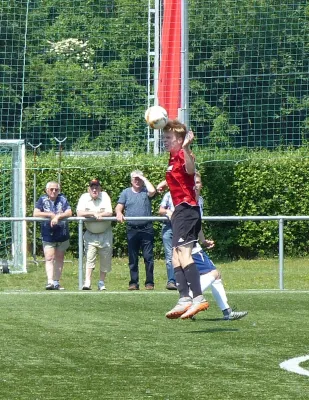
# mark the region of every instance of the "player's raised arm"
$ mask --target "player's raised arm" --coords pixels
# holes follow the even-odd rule
[[[192,153],[190,148],[190,144],[192,143],[194,139],[194,135],[192,131],[189,131],[186,135],[184,142],[182,146],[184,153],[185,165],[186,171],[189,175],[193,175],[195,172],[195,161]]]
[[[165,180],[161,182],[157,185],[156,189],[157,191],[157,192],[161,193],[168,188],[168,186],[166,180]]]

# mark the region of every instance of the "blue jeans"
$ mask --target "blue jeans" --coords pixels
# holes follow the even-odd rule
[[[175,284],[176,282],[174,274],[174,269],[172,263],[172,255],[173,251],[172,244],[172,239],[173,235],[172,231],[171,224],[163,224],[162,229],[162,237],[165,255],[166,267],[168,283],[170,283],[170,282]]]
[[[139,252],[141,249],[144,260],[146,276],[145,285],[149,284],[152,285],[154,284],[154,258],[153,254],[154,238],[154,232],[152,224],[147,224],[140,227],[127,225],[128,252],[129,254],[129,260],[130,278],[129,285],[134,284],[139,286],[139,270],[138,266]]]

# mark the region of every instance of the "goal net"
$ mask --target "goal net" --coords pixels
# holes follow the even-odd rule
[[[0,166],[1,170],[0,181],[0,218],[0,267],[3,271],[8,269],[11,273],[26,272],[26,222],[21,219],[25,217],[26,213],[25,200],[25,146],[23,140],[0,140]],[[18,221],[13,219],[18,217]]]

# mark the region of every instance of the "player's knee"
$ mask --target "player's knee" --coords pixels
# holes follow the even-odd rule
[[[219,271],[217,269],[216,271],[215,269],[214,274],[215,279],[221,279],[221,275]]]

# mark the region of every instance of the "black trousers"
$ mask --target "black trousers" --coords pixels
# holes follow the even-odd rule
[[[152,224],[148,224],[139,226],[137,225],[128,225],[127,229],[128,249],[129,257],[130,281],[129,284],[135,284],[139,287],[139,274],[138,263],[140,249],[144,259],[146,276],[145,285],[150,284],[154,285],[154,258],[153,254],[154,240],[154,232]]]

